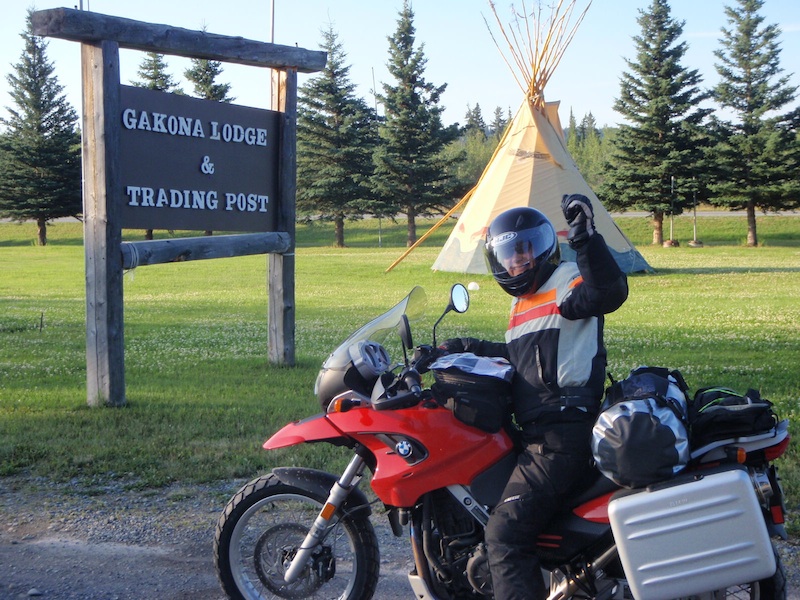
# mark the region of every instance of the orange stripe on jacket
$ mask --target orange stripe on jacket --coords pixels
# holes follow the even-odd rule
[[[541,317],[560,314],[560,310],[556,303],[556,290],[554,289],[548,291],[520,298],[516,303],[510,318],[509,326],[509,330],[522,324]]]
[[[560,314],[560,309],[557,304],[556,288],[547,291],[520,298],[515,305],[509,323],[509,330],[526,322],[542,317]],[[569,283],[569,288],[573,289],[583,281],[583,277],[579,276]]]

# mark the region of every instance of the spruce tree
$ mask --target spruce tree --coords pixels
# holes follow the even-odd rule
[[[5,130],[0,136],[0,215],[18,221],[35,220],[38,228],[38,244],[47,244],[47,222],[53,219],[78,215],[82,212],[80,136],[77,129],[78,114],[69,104],[54,72],[54,67],[47,57],[47,43],[33,34],[30,8],[27,15],[25,31],[21,34],[24,44],[24,49],[13,73],[7,75],[14,107],[6,107],[10,117],[0,120]]]
[[[600,188],[603,181],[604,169],[607,159],[605,152],[606,148],[603,142],[603,134],[597,127],[596,121],[591,112],[582,119],[579,129],[581,139],[580,144],[581,149],[580,154],[579,169],[582,175],[592,189]]]
[[[328,52],[328,60],[322,73],[300,87],[298,98],[297,205],[301,212],[335,222],[335,246],[345,247],[344,227],[346,219],[356,219],[371,211],[381,213],[380,208],[376,209],[369,185],[373,170],[372,156],[377,142],[377,117],[374,110],[355,94],[355,85],[349,81],[350,66],[345,63],[346,55],[333,28],[324,31],[322,48]]]
[[[137,73],[140,80],[131,82],[135,87],[142,87],[151,90],[178,93],[183,93],[178,84],[167,70],[167,65],[163,54],[150,51],[146,53],[139,66]]]
[[[443,107],[438,104],[447,84],[438,87],[424,80],[424,71],[427,60],[424,55],[424,47],[415,48],[414,14],[409,1],[405,0],[399,15],[396,32],[388,39],[390,44],[388,69],[396,85],[383,84],[383,93],[380,97],[384,107],[385,119],[380,128],[381,143],[375,155],[375,189],[393,214],[405,213],[407,220],[407,245],[411,246],[416,240],[416,217],[442,211],[452,202],[455,186],[450,174],[457,159],[447,157],[443,150],[458,135],[457,126],[445,128],[442,123]]]
[[[567,149],[575,162],[581,174],[592,189],[599,189],[604,179],[604,172],[608,159],[608,145],[604,143],[604,133],[597,128],[596,121],[591,112],[585,115],[579,125],[571,110],[569,120],[569,124],[566,136],[567,140]]]
[[[487,126],[483,118],[482,112],[479,104],[476,104],[474,108],[467,107],[467,112],[465,116],[466,123],[464,127],[464,133],[474,133],[486,137]]]
[[[683,32],[683,23],[672,19],[667,0],[653,0],[648,10],[639,12],[638,22],[642,33],[633,37],[637,51],[636,60],[625,60],[629,69],[621,77],[620,94],[613,107],[629,122],[621,125],[615,138],[613,157],[600,193],[606,206],[621,209],[636,209],[648,211],[653,215],[653,244],[663,243],[663,218],[665,214],[679,214],[688,201],[684,192],[696,174],[701,156],[698,131],[710,110],[698,107],[709,95],[698,88],[701,78],[697,70],[688,70],[680,65],[688,45],[678,41]]]
[[[193,84],[194,96],[203,99],[227,103],[233,102],[234,98],[229,95],[231,85],[226,83],[224,84],[216,83],[216,80],[222,72],[222,62],[203,59],[191,58],[191,68],[185,70],[184,75],[188,81]]]
[[[781,110],[794,99],[796,88],[789,85],[789,76],[781,76],[779,38],[780,30],[776,25],[762,26],[764,19],[758,12],[764,4],[762,0],[738,0],[738,7],[725,7],[729,28],[722,28],[721,49],[714,52],[720,62],[715,65],[722,81],[714,88],[714,99],[723,107],[732,110],[736,121],[715,121],[718,142],[709,154],[717,176],[711,187],[711,202],[735,210],[745,209],[747,216],[747,245],[757,246],[756,208],[765,211],[797,208],[800,204],[800,146],[796,137],[800,109],[781,114]]]
[[[568,123],[568,127],[565,135],[567,144],[567,149],[569,153],[577,164],[579,161],[579,155],[581,148],[581,140],[580,138],[576,119],[572,110],[570,112]]]
[[[498,106],[494,111],[492,123],[490,127],[491,134],[498,142],[502,137],[509,122],[509,119],[505,119],[502,113],[502,109]]]
[[[192,58],[190,62],[192,66],[184,71],[184,75],[188,81],[193,84],[194,96],[203,99],[228,103],[233,102],[234,98],[229,95],[231,87],[231,84],[221,84],[216,82],[218,77],[222,74],[222,62],[205,59]],[[205,32],[207,28],[203,27],[202,31]]]

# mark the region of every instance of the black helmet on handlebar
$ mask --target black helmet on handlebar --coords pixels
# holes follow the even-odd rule
[[[511,295],[520,296],[531,291],[536,291],[552,272],[553,268],[561,261],[557,237],[554,227],[547,217],[538,210],[528,207],[518,207],[503,212],[494,219],[487,230],[485,245],[485,256],[489,270],[502,288]]]

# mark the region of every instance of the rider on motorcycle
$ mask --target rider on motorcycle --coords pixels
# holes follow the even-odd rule
[[[507,357],[517,370],[513,383],[514,415],[521,432],[524,450],[485,529],[494,594],[497,600],[546,598],[545,587],[536,555],[536,538],[564,501],[595,478],[590,445],[592,427],[600,405],[605,380],[606,352],[603,341],[603,315],[618,309],[628,297],[627,279],[614,260],[603,238],[595,229],[591,202],[586,196],[575,194],[563,196],[561,207],[570,229],[566,240],[577,254],[576,262],[561,262],[557,236],[552,224],[542,212],[528,207],[510,209],[497,216],[488,228],[485,245],[486,262],[499,285],[514,298],[505,344],[462,337],[448,340],[441,346],[448,351]]]

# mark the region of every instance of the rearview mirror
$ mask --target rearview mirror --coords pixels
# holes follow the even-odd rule
[[[409,349],[413,348],[413,343],[410,324],[407,316],[404,313],[401,317],[400,323],[398,325],[398,332],[400,336],[404,349]]]
[[[468,309],[469,303],[469,294],[466,287],[462,283],[457,283],[452,286],[450,293],[450,300],[444,312],[435,323],[433,329],[433,345],[436,346],[436,328],[446,314],[452,311],[463,313]]]
[[[459,313],[465,313],[469,306],[469,294],[467,289],[462,283],[457,283],[452,286],[450,294],[450,304],[453,310]]]

